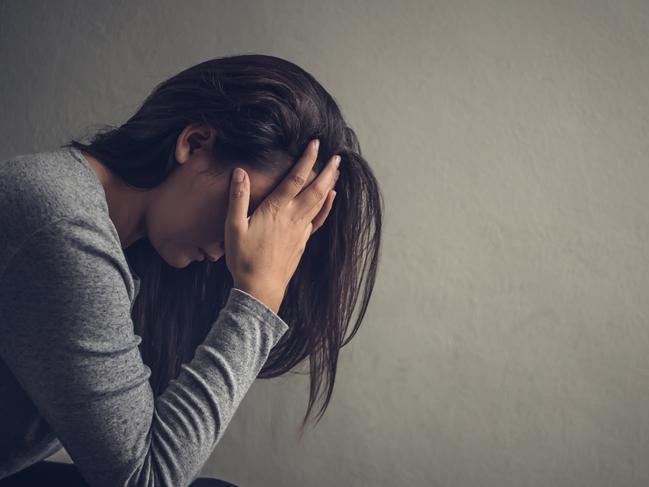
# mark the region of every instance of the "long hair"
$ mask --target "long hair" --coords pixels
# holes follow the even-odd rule
[[[212,150],[213,159],[232,169],[239,160],[255,169],[272,170],[277,164],[277,154],[287,154],[295,164],[312,138],[320,138],[320,149],[313,170],[318,174],[335,153],[341,156],[336,198],[325,222],[309,239],[297,268],[290,281],[278,314],[290,327],[272,349],[257,378],[272,378],[288,372],[309,357],[310,388],[308,407],[300,429],[300,437],[317,399],[324,396],[316,421],[324,414],[333,392],[339,350],[355,335],[364,317],[374,286],[380,250],[383,199],[376,179],[368,163],[362,156],[356,134],[345,122],[335,101],[312,75],[289,61],[269,55],[248,54],[210,59],[186,69],[157,85],[130,119],[119,127],[105,125],[95,133],[87,144],[72,140],[60,148],[74,147],[97,158],[126,183],[135,188],[152,188],[160,184],[179,165],[175,158],[176,139],[187,125],[196,123],[214,128],[217,134]],[[180,371],[180,365],[190,361],[226,302],[233,280],[223,257],[216,262],[194,261],[181,270],[168,265],[156,251],[147,237],[143,237],[124,250],[127,261],[141,280],[140,290],[131,311],[135,332],[143,338],[139,347],[144,361],[151,369],[150,382],[155,395],[160,395]],[[347,337],[353,312],[360,298],[360,306],[352,328]]]

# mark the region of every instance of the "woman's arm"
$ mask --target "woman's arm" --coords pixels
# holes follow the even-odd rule
[[[92,486],[185,486],[196,477],[223,434],[232,416],[266,360],[271,349],[286,331],[289,326],[267,306],[241,290],[233,288],[226,304],[193,358],[160,396],[154,398],[149,382],[150,368],[143,363],[138,347],[142,337],[135,335],[130,313],[130,301],[124,275],[128,270],[118,245],[107,226],[80,218],[61,218],[33,235],[13,258],[0,279],[0,354],[54,431],[84,477]]]

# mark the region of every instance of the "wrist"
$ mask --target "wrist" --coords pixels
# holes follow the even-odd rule
[[[252,296],[269,308],[277,315],[280,306],[283,299],[283,294],[278,296],[278,293],[260,287],[242,283],[235,282],[232,286]]]

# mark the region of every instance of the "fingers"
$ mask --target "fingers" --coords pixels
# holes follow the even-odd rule
[[[245,170],[236,167],[232,174],[230,185],[230,193],[228,209],[226,217],[226,224],[232,228],[241,229],[247,228],[248,224],[249,190],[249,178]],[[238,175],[244,177],[240,180],[236,180]]]
[[[326,197],[335,184],[339,173],[338,166],[341,157],[336,155],[332,158],[327,166],[311,183],[307,188],[294,199],[295,206],[294,217],[296,219],[312,220],[320,209]]]
[[[294,198],[302,189],[317,159],[318,149],[318,139],[312,140],[302,156],[294,166],[286,177],[271,194],[267,196],[273,206],[279,209],[285,206],[294,199]]]
[[[313,226],[311,235],[315,233],[323,224],[329,214],[333,204],[336,195],[336,191],[332,190],[329,193],[325,203],[320,211],[313,221],[312,220]]]

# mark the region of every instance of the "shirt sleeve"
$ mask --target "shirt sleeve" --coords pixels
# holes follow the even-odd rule
[[[62,218],[44,227],[30,238],[13,257],[0,279],[0,355],[49,424],[85,479],[93,486],[186,486],[194,480],[219,441],[235,411],[265,362],[271,349],[289,327],[276,313],[252,296],[236,288],[231,289],[227,302],[191,361],[182,365],[179,374],[158,397],[154,397],[149,381],[151,370],[142,360],[138,347],[142,337],[135,335],[130,313],[131,303],[124,277],[125,261],[117,255],[121,250],[108,230],[82,219]]]

